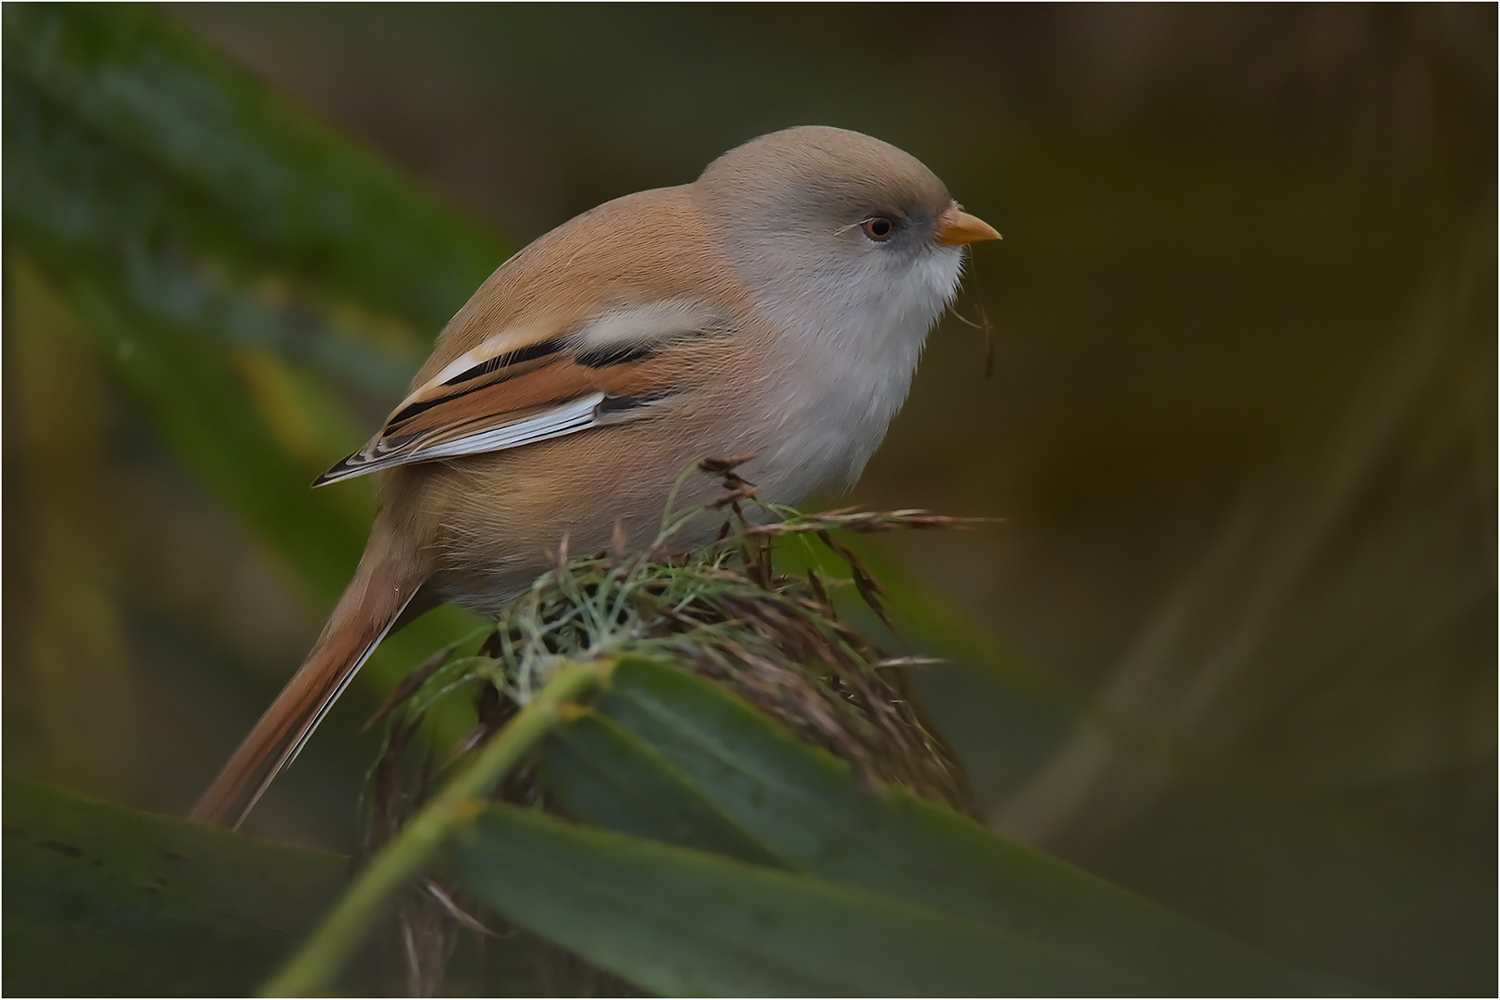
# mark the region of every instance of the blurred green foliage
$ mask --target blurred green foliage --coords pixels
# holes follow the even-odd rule
[[[410,336],[393,348],[338,315],[358,309],[418,328],[433,328],[504,255],[413,193],[395,176],[168,30],[154,13],[20,5],[8,13],[6,136],[18,151],[6,173],[6,226],[36,261],[62,280],[106,356],[176,455],[276,547],[323,596],[337,596],[364,543],[360,512],[348,509],[347,494],[307,494],[307,457],[299,462],[265,410],[304,400],[255,399],[255,383],[234,371],[236,362],[269,369],[263,381],[319,375],[385,394],[399,391],[420,350]],[[306,413],[299,421],[317,429],[319,413]]]
[[[395,174],[183,36],[154,11],[21,5],[6,11],[6,137],[13,145],[4,185],[11,286],[25,311],[60,291],[81,322],[52,313],[73,335],[83,337],[170,454],[274,551],[320,604],[332,603],[363,548],[370,504],[361,490],[311,492],[307,485],[333,452],[352,446],[360,430],[349,409],[363,397],[385,400],[398,393],[423,356],[421,330],[434,331],[505,254]],[[396,639],[372,666],[386,686],[451,629],[456,611]]]
[[[913,649],[952,657],[923,682],[934,715],[966,759],[994,826],[1298,963],[1395,992],[1488,992],[1495,987],[1495,15],[1492,7],[1116,8],[598,8],[586,19],[559,8],[174,7],[169,13],[318,113],[309,115],[150,10],[5,5],[5,749],[10,769],[160,811],[182,811],[299,659],[358,552],[369,503],[360,486],[310,493],[304,483],[376,425],[443,321],[510,248],[607,196],[691,178],[712,155],[760,131],[808,120],[864,129],[912,150],[1007,238],[969,280],[998,327],[995,381],[981,381],[974,337],[957,326],[935,336],[907,408],[859,488],[858,502],[1007,517],[983,536],[903,538],[874,551]],[[357,774],[374,749],[353,730],[397,674],[453,632],[453,615],[400,635],[256,818],[261,832],[301,843],[346,844]],[[319,121],[328,119],[466,207],[456,212]],[[514,238],[495,242],[458,218],[482,218]]]

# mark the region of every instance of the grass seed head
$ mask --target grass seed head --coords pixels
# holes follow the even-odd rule
[[[394,775],[415,774],[426,784],[482,744],[540,689],[558,663],[629,654],[653,656],[712,680],[774,718],[803,740],[845,759],[868,787],[887,782],[960,810],[973,811],[966,779],[951,751],[926,721],[906,670],[920,660],[893,655],[839,617],[827,582],[815,570],[799,576],[776,571],[772,541],[781,536],[812,535],[847,563],[856,591],[887,625],[879,585],[850,549],[832,538],[834,532],[866,533],[917,528],[969,528],[981,521],[908,510],[881,512],[846,510],[809,514],[760,503],[731,460],[701,462],[696,470],[721,480],[725,493],[714,501],[686,512],[667,511],[660,535],[645,549],[631,552],[618,527],[609,552],[573,556],[562,540],[549,570],[489,628],[428,660],[400,685],[373,720],[387,719],[387,749],[372,773],[367,808],[382,841],[416,797]],[[421,743],[424,760],[416,762],[415,723],[442,701],[458,696],[472,697],[478,720],[464,737],[445,749]],[[715,543],[691,550],[673,548],[673,539],[687,523],[697,517],[723,520]],[[533,802],[538,796],[530,768],[505,788],[505,797]],[[472,655],[454,655],[463,646],[476,648]]]

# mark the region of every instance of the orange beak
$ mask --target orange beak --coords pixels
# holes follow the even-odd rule
[[[943,246],[954,246],[1003,238],[994,228],[980,219],[961,210],[956,204],[952,204],[939,218],[935,238],[937,244]]]

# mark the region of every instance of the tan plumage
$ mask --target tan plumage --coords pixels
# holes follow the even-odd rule
[[[606,548],[616,520],[637,540],[655,531],[669,489],[682,470],[703,457],[756,454],[746,471],[767,499],[794,504],[816,489],[845,486],[864,463],[905,393],[923,338],[957,285],[962,243],[996,237],[993,230],[959,210],[935,176],[902,151],[856,133],[812,127],[771,134],[724,155],[694,184],[627,195],[577,217],[535,241],[500,267],[451,320],[403,401],[371,443],[326,473],[320,484],[374,471],[381,502],[365,557],[305,663],[195,807],[191,818],[208,823],[243,814],[295,753],[353,673],[398,617],[450,599],[493,614],[524,590],[565,535],[576,552]],[[871,217],[892,221],[895,234],[878,240],[860,228]]]

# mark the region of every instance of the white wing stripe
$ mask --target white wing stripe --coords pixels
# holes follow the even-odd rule
[[[609,310],[577,329],[569,339],[578,346],[611,346],[624,343],[648,344],[699,333],[714,326],[719,315],[704,303],[686,299],[670,299]]]
[[[494,428],[425,448],[418,447],[399,464],[502,450],[561,436],[593,426],[596,416],[595,410],[605,397],[604,392],[597,392],[533,418]]]

